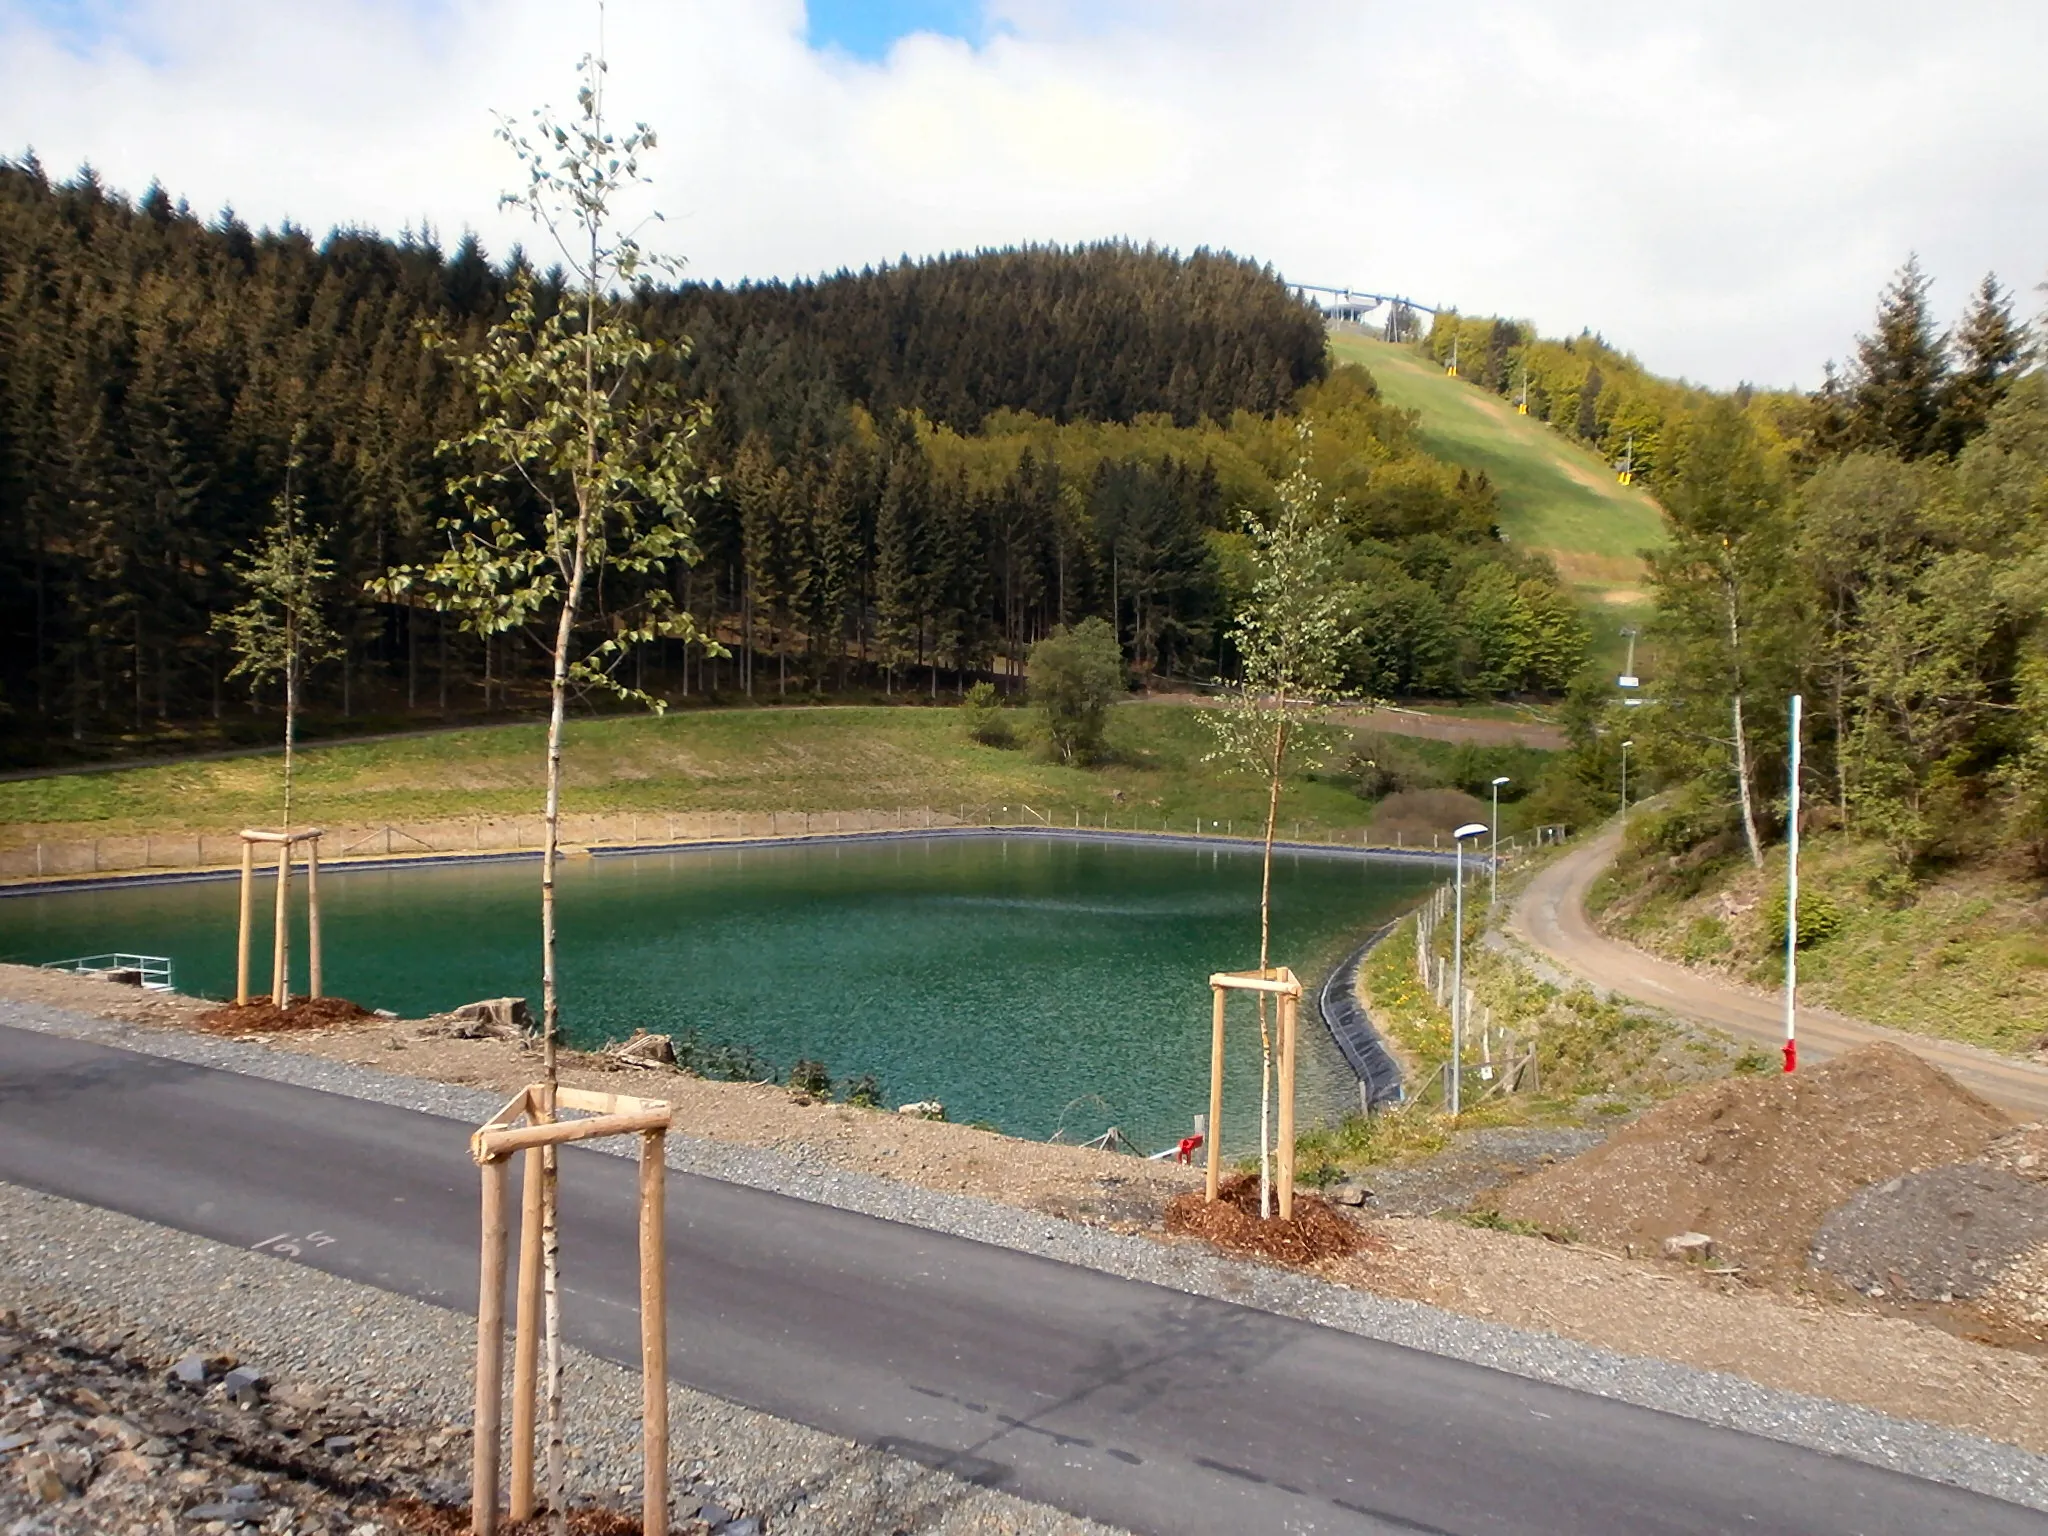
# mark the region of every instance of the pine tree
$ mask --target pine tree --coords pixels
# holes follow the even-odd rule
[[[2002,289],[1994,274],[1986,274],[1951,339],[1952,364],[1942,401],[1941,437],[1943,449],[1952,456],[1985,430],[1996,407],[2009,391],[2026,355],[2025,329],[2015,322],[2011,294]]]
[[[1943,405],[1948,381],[1944,339],[1936,332],[1928,300],[1932,282],[1912,255],[1880,296],[1875,333],[1859,338],[1851,385],[1850,441],[1853,446],[1888,451],[1909,460],[1942,450],[1943,442]]]

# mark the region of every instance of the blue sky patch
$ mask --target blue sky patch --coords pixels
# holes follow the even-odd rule
[[[807,0],[807,40],[813,48],[837,48],[865,62],[883,61],[894,42],[912,33],[929,32],[979,43],[985,34],[981,0]]]

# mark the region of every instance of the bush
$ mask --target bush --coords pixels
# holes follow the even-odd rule
[[[797,1060],[790,1069],[787,1081],[788,1087],[794,1092],[820,1099],[829,1098],[834,1084],[823,1062],[805,1058]]]
[[[1797,948],[1809,949],[1838,935],[1846,923],[1846,916],[1839,904],[1825,892],[1810,890],[1801,892],[1798,915]],[[1760,909],[1765,946],[1782,945],[1787,923],[1787,890],[1781,885],[1773,890]]]
[[[878,1078],[870,1071],[850,1080],[846,1085],[845,1102],[855,1107],[866,1108],[880,1108],[884,1101],[883,1087]]]
[[[1004,716],[998,693],[993,684],[983,681],[975,684],[969,689],[959,707],[967,736],[979,744],[994,747],[1007,747],[1013,745],[1014,737],[1008,721]]]
[[[1061,628],[1032,647],[1029,658],[1029,690],[1032,703],[1041,715],[1052,751],[1065,762],[1087,761],[1099,753],[1110,707],[1125,688],[1125,674],[1117,638],[1105,620],[1092,617],[1071,628]]]
[[[1736,810],[1724,800],[1690,789],[1680,793],[1673,803],[1663,809],[1636,812],[1631,815],[1627,837],[1630,850],[1638,856],[1682,854],[1732,829]]]

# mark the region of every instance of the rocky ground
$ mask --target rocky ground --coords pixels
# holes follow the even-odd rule
[[[9,1536],[166,1536],[235,1530],[294,1536],[433,1536],[466,1529],[473,1324],[460,1316],[261,1255],[247,1253],[41,1195],[0,1186],[0,1366],[0,1531]],[[675,1536],[1069,1536],[1114,1536],[1104,1528],[677,1387],[671,1394]],[[640,1385],[636,1374],[569,1351],[571,1503],[585,1514],[584,1536],[631,1536],[640,1526],[592,1520],[607,1506],[638,1511]]]
[[[1743,1276],[1586,1240],[1568,1243],[1444,1220],[1366,1215],[1360,1252],[1323,1263],[1311,1276],[1202,1256],[1208,1245],[1164,1234],[1167,1201],[1197,1185],[1196,1171],[837,1105],[798,1102],[786,1089],[724,1084],[578,1057],[566,1080],[663,1095],[677,1104],[676,1166],[1296,1315],[1754,1428],[1857,1454],[1878,1443],[1893,1449],[1914,1439],[1896,1420],[1925,1420],[2048,1454],[2048,1359],[1955,1336],[1911,1311],[1848,1291],[1762,1290]],[[415,1024],[382,1020],[366,1026],[245,1041],[202,1040],[177,1028],[127,1036],[138,1047],[462,1116],[490,1094],[501,1098],[532,1077],[535,1062],[516,1042],[450,1039]],[[1578,1142],[1476,1140],[1445,1161],[1446,1170],[1393,1170],[1376,1178],[1384,1204],[1418,1212],[1459,1206],[1483,1183],[1511,1181],[1577,1151]],[[191,1005],[90,982],[0,968],[0,995],[42,1000],[8,1016],[29,1023],[50,1005],[172,1026]],[[1878,1428],[1847,1429],[1859,1411],[1821,1405],[1823,1397],[1896,1416]],[[1812,1396],[1803,1408],[1760,1402],[1749,1385]],[[1534,1333],[1499,1336],[1411,1301]],[[1668,1361],[1729,1375],[1698,1377],[1655,1363]]]

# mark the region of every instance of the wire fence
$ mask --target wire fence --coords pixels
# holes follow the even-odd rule
[[[1020,801],[828,811],[623,812],[562,814],[561,841],[571,851],[607,852],[690,844],[969,830],[1023,830],[1110,833],[1196,839],[1223,845],[1256,846],[1263,837],[1263,821],[1250,818],[1171,816],[1128,807],[1041,806]],[[39,841],[0,849],[0,883],[118,874],[239,868],[243,845],[236,830]],[[545,824],[541,816],[476,816],[396,824],[327,826],[323,840],[323,862],[537,852],[544,844]],[[1286,844],[1408,853],[1450,850],[1448,830],[1425,840],[1403,833],[1377,839],[1368,826],[1285,818],[1276,827],[1276,840]],[[1504,857],[1549,836],[1548,828],[1500,840]]]

